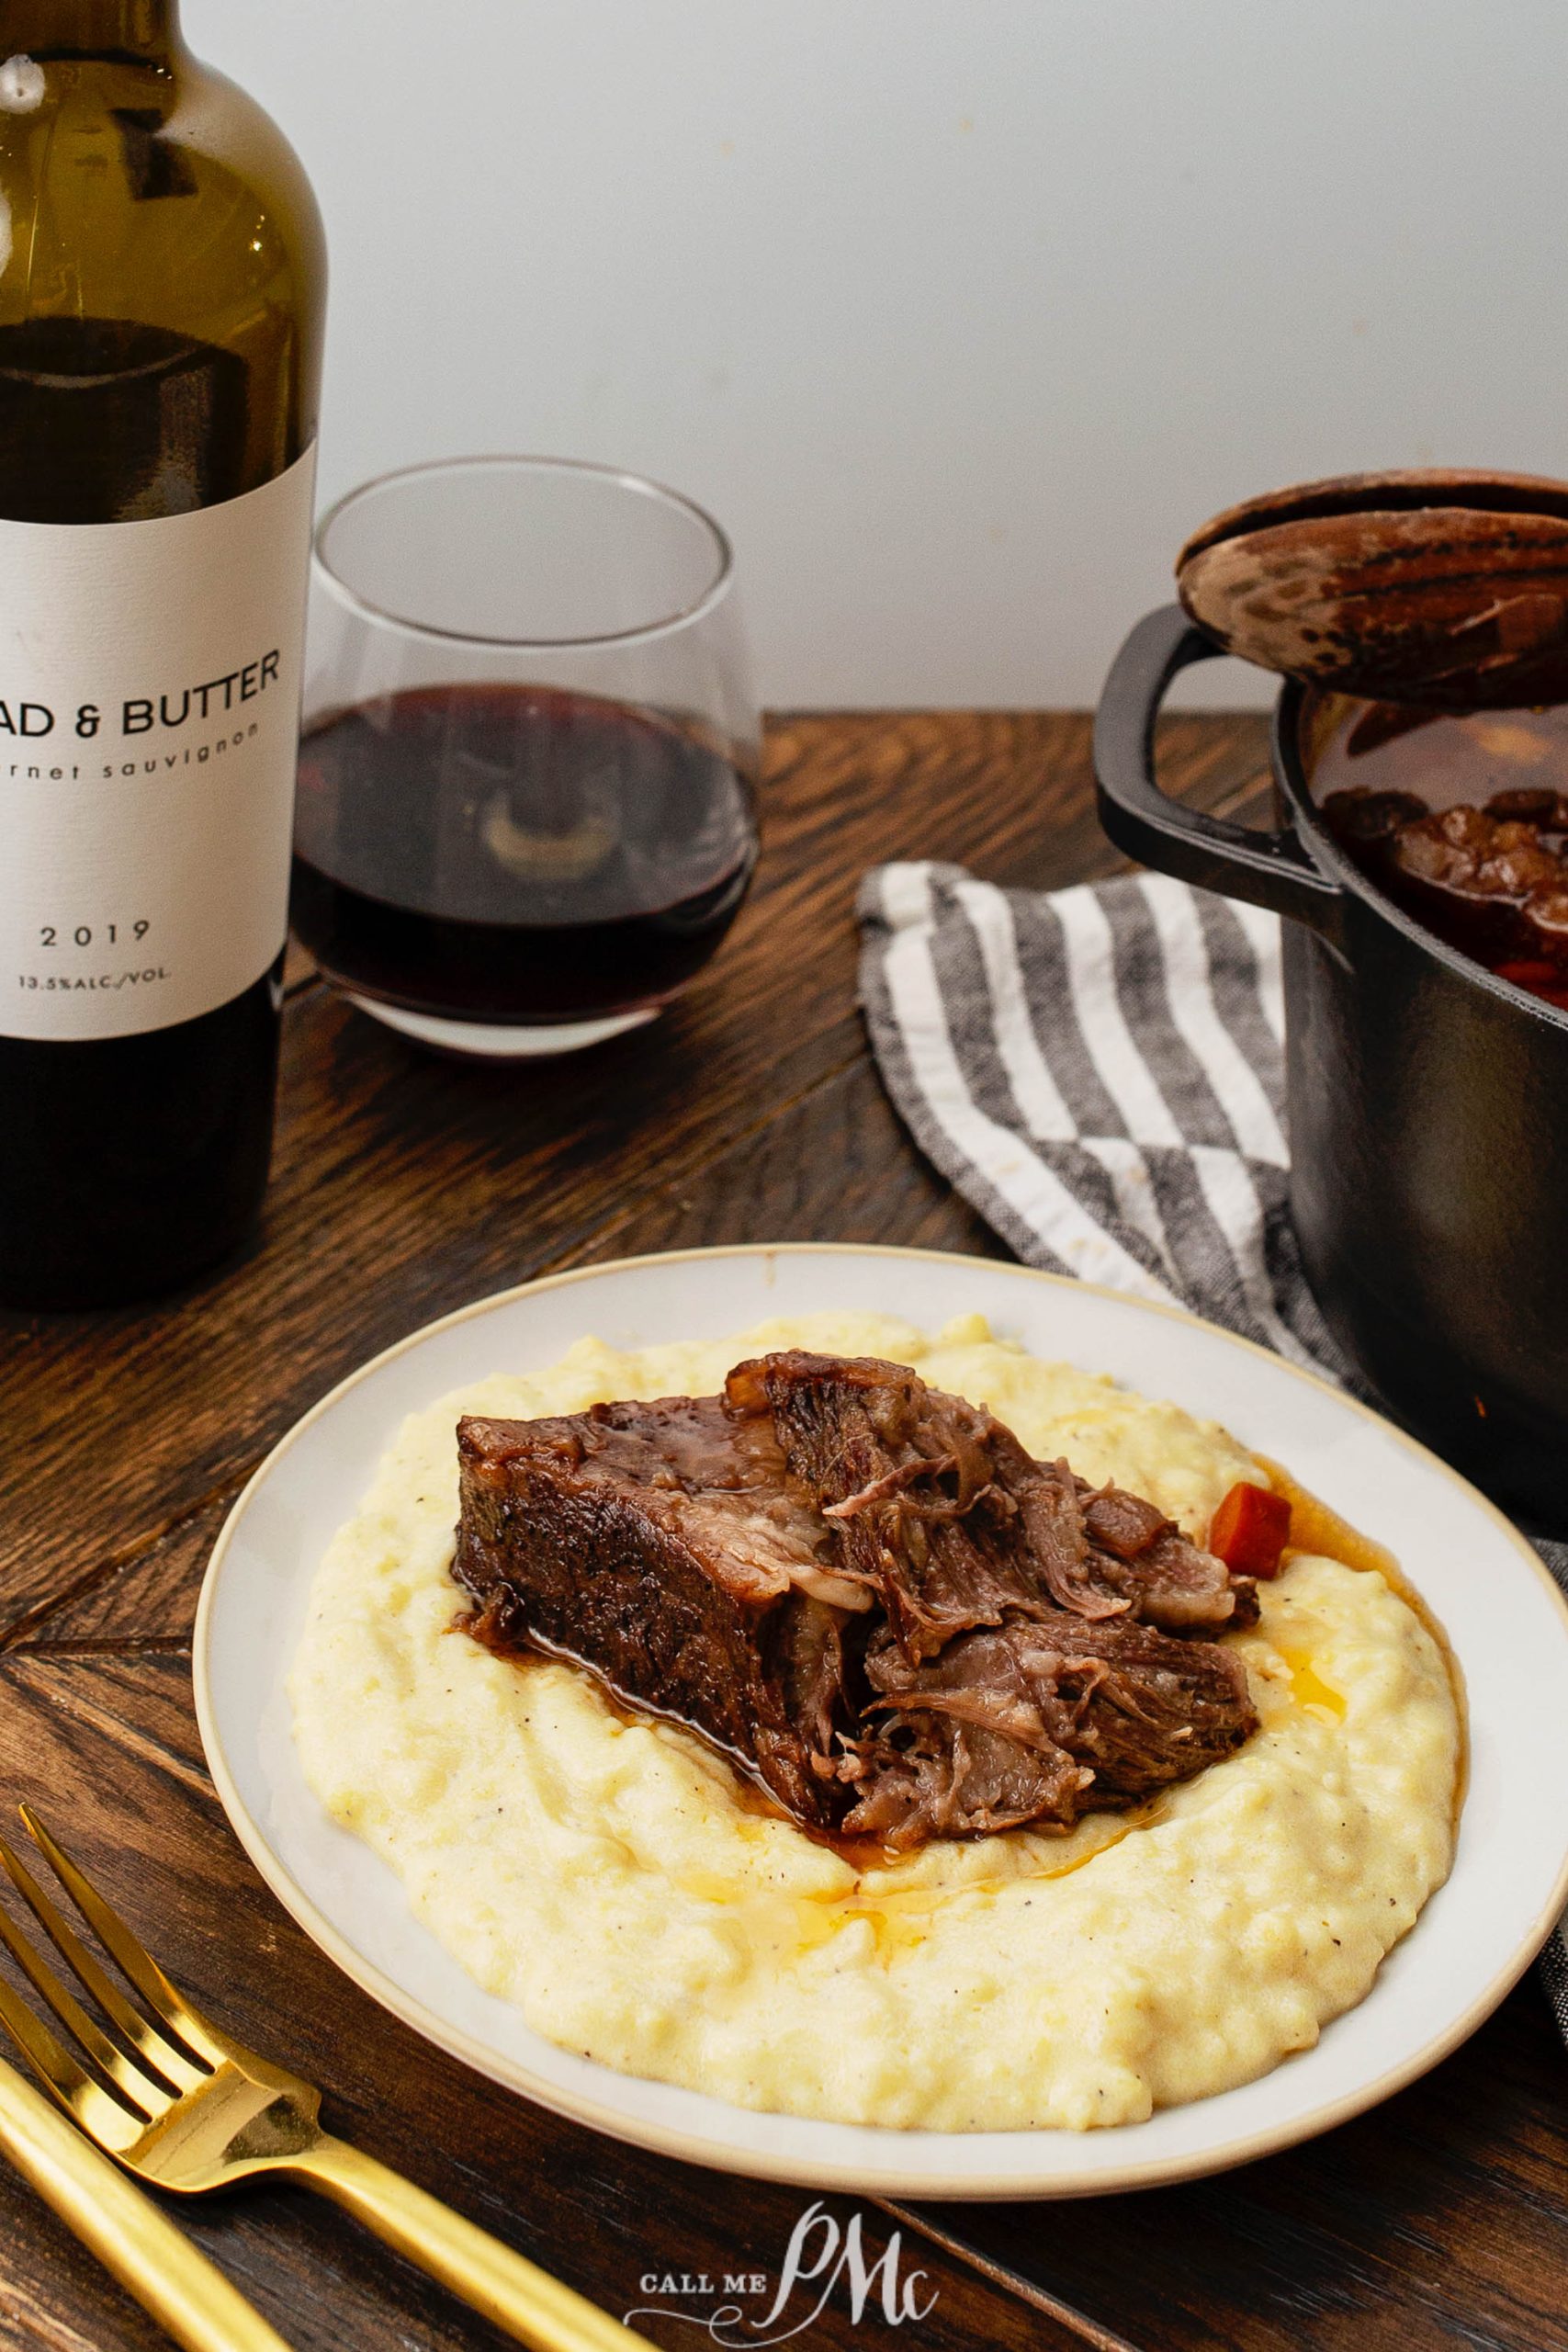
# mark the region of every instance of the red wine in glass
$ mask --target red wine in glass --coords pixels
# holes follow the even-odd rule
[[[294,928],[330,979],[373,1009],[398,1008],[401,1024],[463,1049],[457,1023],[475,1031],[474,1050],[487,1051],[486,1035],[555,1029],[575,1043],[581,1024],[615,1023],[658,1009],[713,956],[743,901],[758,853],[753,778],[701,728],[633,704],[536,684],[458,682],[402,689],[315,719],[301,742],[291,907]]]

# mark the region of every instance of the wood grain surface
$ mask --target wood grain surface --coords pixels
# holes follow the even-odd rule
[[[1084,716],[880,713],[780,720],[770,729],[764,865],[753,898],[716,965],[655,1028],[551,1068],[486,1072],[424,1057],[335,1000],[298,956],[292,965],[277,1153],[265,1229],[248,1255],[184,1296],[107,1316],[0,1318],[0,1792],[38,1802],[198,2001],[322,2083],[329,2120],[617,2312],[643,2302],[646,2274],[776,2274],[806,2195],[696,2171],[625,2149],[528,2107],[432,2050],[342,1979],[271,1900],[231,1837],[207,1781],[190,1703],[189,1644],[197,1591],[214,1533],[250,1469],[302,1409],[361,1359],[445,1310],[536,1273],[647,1250],[782,1238],[892,1241],[1003,1254],[909,1144],[874,1077],[855,1004],[852,894],[863,867],[888,854],[948,857],[1005,882],[1050,887],[1112,869],[1091,809]],[[873,2256],[897,2235],[929,2315],[895,2330],[874,2301],[857,2324],[840,2288],[797,2340],[813,2346],[1261,2352],[1371,2346],[1568,2352],[1568,2064],[1531,1979],[1463,2052],[1386,2107],[1307,2148],[1185,2188],[1063,2205],[858,2209]],[[479,2347],[501,2340],[333,2211],[289,2190],[176,2209],[193,2233],[299,2347]],[[164,2341],[8,2170],[0,2165],[0,2346],[103,2352]],[[1256,814],[1266,757],[1260,719],[1171,718],[1161,745],[1171,786],[1207,807]],[[672,2315],[638,2323],[660,2345],[704,2343],[702,2331]]]

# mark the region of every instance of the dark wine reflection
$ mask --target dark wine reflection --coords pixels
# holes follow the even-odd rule
[[[641,707],[541,684],[458,683],[407,689],[318,719],[301,743],[292,902],[294,928],[329,977],[349,991],[442,1019],[497,1023],[562,1023],[658,1008],[687,983],[715,952],[744,899],[758,852],[753,775],[704,729]]]

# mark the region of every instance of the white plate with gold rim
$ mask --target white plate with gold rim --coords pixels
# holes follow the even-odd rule
[[[307,1932],[362,1987],[420,2032],[491,2077],[595,2129],[686,2160],[808,2186],[923,2198],[1037,2197],[1101,2192],[1193,2177],[1284,2147],[1353,2116],[1418,2076],[1480,2025],[1527,1966],[1568,1896],[1568,1777],[1562,1770],[1562,1728],[1568,1720],[1568,1608],[1528,1544],[1475,1489],[1375,1414],[1278,1358],[1199,1320],[1089,1286],[987,1261],[897,1250],[793,1244],[677,1253],[573,1271],[484,1300],[416,1332],[336,1386],[273,1450],[233,1508],[209,1564],[195,1634],[195,1691],[205,1751],[228,1816],[261,1874]],[[402,1416],[496,1370],[540,1370],[588,1332],[622,1348],[741,1331],[769,1317],[844,1308],[889,1313],[932,1329],[976,1311],[1039,1356],[1070,1361],[1221,1422],[1408,1565],[1413,1583],[1447,1634],[1462,1671],[1469,1706],[1470,1772],[1454,1868],[1359,2006],[1328,2024],[1315,2045],[1247,2086],[1098,2132],[890,2131],[751,2111],[687,2090],[619,2074],[546,2042],[511,2005],[483,1991],[413,1917],[392,1870],[321,1811],[296,1761],[286,1685],[316,1567],[332,1535],[357,1506]]]

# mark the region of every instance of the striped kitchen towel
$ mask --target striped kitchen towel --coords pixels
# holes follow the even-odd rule
[[[1162,876],[1141,874],[1047,894],[1001,890],[951,865],[907,862],[874,869],[860,890],[862,999],[874,1052],[889,1093],[925,1154],[1025,1262],[1193,1310],[1345,1386],[1360,1388],[1324,1323],[1302,1272],[1289,1214],[1279,919]],[[1543,1951],[1541,1975],[1558,2022],[1568,2040],[1568,1919]],[[1568,1589],[1568,1544],[1540,1544],[1550,1570]]]

